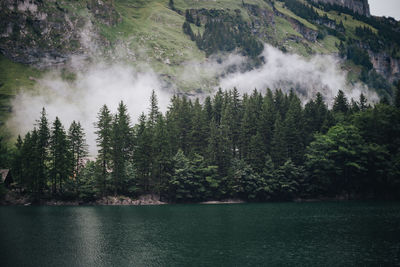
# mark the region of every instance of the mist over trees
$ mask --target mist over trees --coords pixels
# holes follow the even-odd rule
[[[293,91],[286,95],[280,90],[273,92],[268,89],[264,95],[256,90],[241,97],[236,88],[229,91],[218,90],[214,96],[207,97],[201,104],[198,98],[193,100],[183,96],[173,96],[166,114],[159,112],[157,97],[153,91],[149,109],[141,115],[137,123],[133,125],[127,112],[128,106],[121,101],[114,115],[105,104],[99,111],[96,122],[98,153],[96,159],[89,161],[84,131],[79,122],[74,121],[66,131],[59,118],[49,124],[44,108],[33,130],[18,138],[9,160],[16,187],[38,198],[51,197],[89,201],[108,195],[124,195],[135,197],[144,194],[158,194],[162,200],[173,202],[190,202],[234,198],[250,201],[291,200],[298,198],[342,197],[347,198],[389,198],[398,197],[400,192],[400,125],[399,93],[395,96],[394,106],[383,102],[371,107],[363,95],[357,100],[348,100],[340,90],[330,110],[319,93],[304,106]]]

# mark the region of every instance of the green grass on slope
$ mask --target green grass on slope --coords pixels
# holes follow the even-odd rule
[[[196,58],[200,59],[204,58],[204,53],[198,49],[195,43],[187,36],[183,34],[182,27],[185,18],[167,7],[167,1],[145,0],[147,1],[135,0],[116,0],[115,5],[122,18],[122,22],[113,27],[109,27],[103,26],[102,33],[111,40],[117,40],[127,42],[129,48],[134,52],[141,51],[144,53],[137,53],[136,58],[139,59],[154,60],[168,64],[175,65],[192,58]]]
[[[241,14],[244,20],[248,22],[250,21],[247,11],[242,4],[242,0],[174,0],[175,6],[178,9],[183,11],[187,9],[199,9],[203,8],[208,9],[221,9],[233,11],[237,9],[241,11]],[[263,0],[245,0],[244,2],[247,4],[256,5],[261,8],[265,8],[271,10],[272,10],[270,6]]]
[[[6,96],[12,96],[16,94],[21,88],[33,88],[35,84],[35,80],[41,76],[41,72],[34,68],[26,65],[13,62],[0,55],[0,94]]]
[[[13,62],[0,55],[0,135],[7,135],[6,129],[4,128],[4,124],[6,120],[10,113],[10,101],[13,96],[18,93],[18,91],[23,89],[25,90],[34,88],[37,79],[41,77],[41,72],[34,68],[21,64]]]
[[[342,21],[346,31],[346,36],[356,39],[359,39],[359,37],[355,35],[355,31],[357,27],[366,27],[371,29],[375,34],[379,31],[370,25],[358,20],[354,19],[354,17],[350,15],[344,13],[338,14],[340,13],[336,11],[332,11],[326,12],[320,9],[314,7],[314,8],[320,16],[324,16],[325,14],[327,15],[329,19],[335,20],[338,25]]]
[[[195,42],[191,41],[189,37],[183,33],[182,26],[186,18],[168,7],[168,1],[152,0],[116,0],[115,3],[116,10],[120,13],[122,21],[116,25],[112,27],[104,25],[100,25],[102,35],[114,43],[123,43],[130,51],[131,61],[133,65],[146,62],[157,72],[171,78],[171,81],[181,73],[184,68],[183,63],[194,60],[201,61],[205,60],[205,53],[197,48]],[[197,27],[194,32],[202,31],[201,26],[198,30]]]
[[[296,15],[291,11],[288,9],[284,7],[284,3],[282,2],[277,1],[274,5],[277,10],[281,13],[287,16],[296,20],[305,26],[313,30],[317,31],[318,29],[316,26],[304,19]]]

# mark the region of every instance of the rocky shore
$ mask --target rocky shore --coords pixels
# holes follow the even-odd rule
[[[159,200],[159,196],[150,194],[146,195],[139,196],[138,198],[132,198],[125,196],[109,196],[103,197],[94,201],[87,202],[80,200],[70,200],[46,199],[42,199],[38,201],[34,201],[31,197],[18,194],[14,192],[9,192],[5,195],[4,199],[0,200],[0,206],[29,206],[33,205],[52,206],[61,206],[96,205],[119,205],[123,206],[134,205],[157,205],[168,204]]]

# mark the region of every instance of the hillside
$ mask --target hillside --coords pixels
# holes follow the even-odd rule
[[[341,58],[341,68],[348,73],[347,81],[351,84],[361,81],[378,93],[381,97],[392,98],[393,85],[400,77],[400,24],[393,19],[369,16],[368,1],[304,0],[221,0],[217,1],[179,0],[85,0],[73,1],[5,0],[0,3],[0,76],[1,112],[12,110],[7,100],[19,90],[29,90],[35,87],[36,77],[55,69],[61,73],[62,78],[72,82],[80,68],[70,66],[78,58],[83,65],[99,60],[110,62],[122,62],[137,67],[148,66],[158,74],[166,85],[174,90],[193,94],[210,91],[219,84],[218,79],[235,69],[247,71],[264,65],[263,44],[269,44],[286,53],[294,53],[309,58],[315,55],[333,55]],[[231,53],[246,57],[246,61],[234,66],[219,64]],[[192,76],[186,73],[191,70],[196,71]]]

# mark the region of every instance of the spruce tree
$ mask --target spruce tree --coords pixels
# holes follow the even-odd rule
[[[130,118],[127,112],[126,105],[121,101],[119,104],[117,112],[112,122],[111,144],[112,150],[112,174],[114,181],[114,193],[117,194],[121,193],[122,189],[122,185],[126,178],[126,167],[127,161],[131,158],[132,146],[132,139],[130,123]]]
[[[97,129],[96,133],[97,135],[96,141],[99,149],[98,152],[98,158],[101,162],[102,174],[101,180],[102,186],[102,195],[104,196],[106,193],[106,182],[108,174],[108,171],[110,167],[111,157],[111,146],[112,124],[112,117],[110,112],[107,106],[103,105],[100,110],[98,114],[98,120],[95,125]]]
[[[208,129],[207,125],[206,114],[203,110],[201,105],[198,99],[196,99],[193,108],[192,127],[189,140],[190,140],[191,153],[194,154],[194,153],[202,155],[205,155],[205,151],[207,146]]]
[[[367,104],[367,100],[364,94],[362,93],[361,92],[359,102],[359,106],[361,111],[365,111],[368,107]]]
[[[303,113],[300,100],[294,93],[292,90],[289,97],[290,99],[290,105],[285,118],[282,129],[284,137],[283,136],[284,140],[287,151],[286,159],[290,158],[297,164],[303,163],[302,162],[304,150],[304,134],[303,130],[304,125],[303,120]]]
[[[273,135],[272,139],[271,156],[275,165],[275,166],[279,166],[283,164],[287,158],[287,147],[285,142],[285,138],[283,128],[283,123],[279,113],[278,114],[275,121]]]
[[[23,146],[23,141],[20,135],[18,135],[17,140],[15,144],[15,150],[12,161],[12,173],[14,180],[19,186],[23,186],[23,166],[22,162],[23,152],[22,150]]]
[[[76,190],[78,193],[80,182],[80,172],[84,166],[85,160],[88,155],[88,146],[86,142],[85,134],[80,122],[73,121],[70,126],[68,132],[68,137],[70,148],[72,158],[71,163],[72,170],[73,172],[73,176],[76,182]]]
[[[45,109],[46,108],[42,108],[41,117],[37,122],[38,127],[37,136],[37,143],[36,143],[38,155],[38,164],[37,166],[38,170],[38,174],[36,186],[35,191],[38,197],[41,197],[44,189],[45,189],[48,178],[48,169],[47,164],[48,158],[48,154],[50,135],[50,130],[48,124],[47,115]]]
[[[260,117],[260,133],[262,136],[264,145],[264,149],[266,154],[270,154],[271,152],[271,144],[273,135],[273,131],[276,113],[274,107],[273,92],[269,89],[267,89],[267,91],[263,101],[263,104]]]
[[[67,136],[63,126],[57,116],[53,123],[51,131],[50,142],[50,170],[52,187],[52,191],[53,195],[59,193],[63,193],[63,183],[68,179],[72,172],[71,165],[71,156]],[[58,189],[57,186],[57,179],[58,181]]]
[[[142,113],[139,118],[139,122],[135,129],[135,138],[134,145],[135,147],[133,157],[133,161],[136,167],[138,174],[138,182],[137,180],[138,185],[141,189],[142,193],[149,193],[150,187],[150,179],[151,163],[150,152],[152,148],[152,137],[147,126],[146,120],[147,122],[146,116]]]
[[[333,112],[337,113],[341,113],[345,114],[348,112],[349,108],[348,100],[347,99],[343,91],[341,90],[340,89],[337,95],[334,100],[333,109],[332,107]]]
[[[39,181],[39,169],[38,171],[39,162],[38,145],[37,147],[38,139],[38,132],[35,127],[32,131],[27,133],[24,138],[23,145],[21,151],[22,171],[21,176],[22,174],[22,184],[26,187],[28,191],[34,193],[37,197],[37,190]]]

